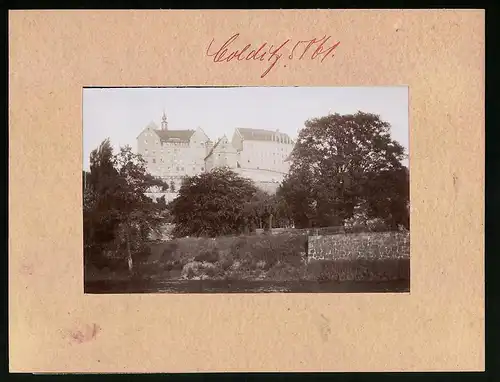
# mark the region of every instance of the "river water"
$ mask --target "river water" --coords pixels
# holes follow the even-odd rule
[[[357,282],[345,281],[341,282],[333,281],[322,282],[308,281],[248,281],[240,280],[236,281],[216,280],[157,280],[153,281],[139,280],[108,281],[95,281],[85,283],[85,293],[94,294],[166,293],[281,293],[382,293],[386,292],[395,293],[409,293],[409,280],[403,280],[380,282]]]

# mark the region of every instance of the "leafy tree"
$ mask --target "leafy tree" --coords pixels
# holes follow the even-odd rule
[[[370,176],[366,185],[365,200],[366,211],[368,218],[381,218],[391,230],[397,230],[400,226],[409,230],[409,172],[407,166],[375,173]]]
[[[387,210],[396,208],[383,207],[375,195],[374,190],[379,189],[378,195],[385,193],[388,189],[381,174],[399,174],[405,167],[400,163],[405,157],[404,148],[397,142],[391,139],[389,123],[382,121],[378,115],[368,113],[359,112],[345,115],[331,114],[324,117],[311,119],[305,122],[305,127],[300,133],[295,147],[291,155],[292,162],[289,175],[283,183],[279,192],[290,206],[296,226],[301,227],[343,225],[345,221],[353,216],[356,206],[369,199],[370,215],[385,214],[387,218],[395,215]],[[391,187],[392,192],[390,200],[399,203],[405,196],[399,193],[403,190],[399,187]]]
[[[209,172],[185,178],[180,188],[178,197],[168,205],[175,225],[173,232],[174,237],[195,236],[207,236],[212,237],[243,232],[248,225],[250,220],[247,208],[247,204],[258,191],[254,184],[248,179],[241,177],[234,172],[227,168],[217,168]]]
[[[257,189],[254,195],[246,203],[244,207],[247,229],[253,231],[255,227],[263,228],[267,231],[271,228],[272,222],[272,217],[275,213],[275,207],[271,196],[263,190]]]
[[[117,173],[113,166],[113,150],[108,139],[101,143],[99,147],[92,151],[90,155],[90,172],[84,176],[83,211],[84,235],[85,259],[86,263],[90,263],[97,264],[104,259],[103,253],[111,247],[115,237],[115,232],[119,223],[117,217],[108,212],[112,207],[115,202],[115,192]]]
[[[127,260],[129,270],[133,271],[133,253],[137,251],[144,242],[151,231],[157,230],[164,217],[165,204],[155,203],[144,194],[152,188],[159,187],[164,190],[168,187],[163,181],[148,174],[145,166],[145,162],[140,155],[134,154],[129,146],[122,147],[119,153],[114,155],[109,140],[105,140],[97,149],[93,150],[90,156],[90,174],[86,176],[86,184],[83,203],[84,211],[84,239],[86,251],[86,261],[93,261],[106,250],[122,250]]]
[[[147,197],[146,193],[153,188],[159,188],[164,191],[168,189],[168,185],[158,178],[154,177],[146,171],[146,162],[139,154],[135,154],[130,146],[126,146],[121,148],[119,153],[114,158],[114,166],[118,173],[116,193],[119,201],[112,212],[117,215],[121,225],[121,243],[125,245],[129,270],[131,271],[133,267],[132,251],[139,249],[138,245],[145,241],[150,232],[154,231],[158,232],[160,226],[164,220],[164,214],[161,208],[161,203],[154,203],[151,198]]]
[[[246,205],[245,208],[247,215],[249,227],[253,232],[254,227],[258,227],[263,228],[267,231],[276,227],[284,227],[290,224],[290,221],[288,207],[284,199],[277,195],[271,195],[264,191],[258,190]]]
[[[284,203],[288,210],[288,215],[294,222],[296,227],[299,228],[311,227],[313,224],[314,218],[316,214],[316,200],[314,199],[313,190],[311,186],[313,179],[311,174],[307,171],[299,169],[296,169],[293,173],[286,176],[283,182],[278,189],[277,195]]]

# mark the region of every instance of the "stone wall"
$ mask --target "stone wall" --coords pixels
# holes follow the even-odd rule
[[[410,237],[408,232],[379,232],[375,233],[364,233],[342,234],[323,236],[310,236],[308,242],[308,261],[317,260],[341,260],[374,259],[409,258],[410,252]]]

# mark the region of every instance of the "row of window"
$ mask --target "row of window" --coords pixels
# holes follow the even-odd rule
[[[183,166],[162,166],[164,167],[160,167],[164,170],[170,170],[174,169],[177,171],[185,171],[186,168]],[[197,167],[195,166],[192,167],[193,171],[197,171]],[[201,166],[199,170],[204,171],[204,166]],[[151,162],[156,164],[156,160],[154,158]]]
[[[186,147],[191,146],[189,142],[167,142],[155,140],[154,142],[157,146],[160,142],[162,146],[179,146]],[[199,147],[205,147],[205,143],[204,142],[200,142],[199,145]],[[148,140],[145,139],[144,142],[145,146],[146,145],[148,144]],[[196,141],[192,141],[193,145],[196,145]]]
[[[168,162],[175,164],[183,165],[183,160],[181,159],[173,159],[175,160],[167,161]],[[155,164],[157,163],[157,158],[150,158],[151,162]],[[197,161],[187,161],[189,162],[193,165],[196,165],[197,163]],[[160,158],[160,163],[165,163],[165,162],[164,158]]]
[[[164,152],[162,148],[159,153],[163,155],[164,153],[168,154],[177,153],[181,152],[179,148],[175,148],[171,150],[167,149]],[[259,153],[261,157],[281,155],[280,154],[279,152],[271,152],[265,151]],[[145,154],[148,155],[150,151],[146,148],[147,149],[144,149]],[[152,149],[151,153],[153,156],[156,155],[156,151]],[[283,157],[287,156],[286,155],[285,153],[281,153],[282,158]],[[220,157],[220,154],[217,155]]]
[[[270,157],[272,153],[272,156],[280,156],[280,154],[279,153],[275,153],[261,152],[260,155],[260,157]],[[281,154],[281,157],[284,158],[287,156],[285,154]],[[220,155],[222,154],[217,154],[218,157],[222,156]],[[225,158],[227,159],[227,155]]]
[[[156,164],[157,163],[156,158],[151,158],[151,162],[154,164]],[[178,163],[182,164],[182,160],[177,161],[177,160],[172,161],[175,163],[180,162]],[[160,163],[165,163],[164,159],[162,158],[160,158]],[[277,164],[277,162],[275,158],[273,161],[273,164]],[[227,162],[228,158],[229,157],[225,156],[224,158]],[[249,158],[246,162],[251,163],[251,161]],[[197,167],[193,166],[193,170],[195,170],[195,168]],[[218,158],[220,158],[220,154],[218,154]],[[278,164],[284,163],[282,162],[278,162]],[[171,167],[172,166],[169,166],[169,170]],[[183,169],[184,169],[184,167],[180,167]],[[261,161],[256,161],[259,162]],[[202,169],[203,171],[203,166]]]
[[[164,154],[164,153],[168,154],[175,153],[179,153],[180,151],[181,150],[177,148],[173,148],[175,149],[163,151],[163,148],[160,152],[160,154]],[[144,150],[146,155],[150,152],[148,151],[150,150],[146,149]],[[153,154],[151,155],[156,155],[156,151],[153,150],[151,153]]]

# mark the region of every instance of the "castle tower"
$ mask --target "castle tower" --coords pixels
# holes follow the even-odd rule
[[[164,110],[161,122],[161,128],[162,130],[166,130],[168,129],[168,125],[167,118],[165,112]]]

